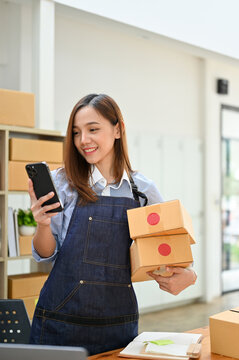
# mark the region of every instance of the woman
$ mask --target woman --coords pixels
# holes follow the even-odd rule
[[[139,173],[133,172],[128,157],[124,122],[119,108],[113,99],[106,95],[91,94],[81,99],[72,110],[67,131],[65,147],[65,167],[52,173],[61,199],[64,205],[64,211],[58,214],[46,212],[58,207],[59,203],[45,207],[43,203],[54,195],[51,193],[37,200],[34,193],[32,184],[29,179],[29,193],[31,198],[33,215],[38,225],[33,241],[33,255],[37,261],[54,261],[54,266],[41,292],[34,316],[30,342],[37,344],[80,346],[86,347],[90,355],[126,346],[138,333],[138,313],[137,302],[131,281],[130,270],[129,248],[131,244],[128,227],[126,210],[140,206],[161,202],[162,198],[154,183]],[[165,278],[151,274],[163,290],[176,294],[195,282],[196,276],[192,269],[172,268],[172,277]]]

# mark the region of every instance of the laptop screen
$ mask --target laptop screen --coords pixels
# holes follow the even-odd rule
[[[78,347],[55,346],[41,345],[16,344],[4,344],[0,343],[0,360],[11,360],[15,359],[20,360],[77,360],[87,360],[87,352],[84,348]]]

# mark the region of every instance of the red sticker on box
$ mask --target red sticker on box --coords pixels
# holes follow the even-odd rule
[[[164,243],[160,244],[158,248],[158,253],[159,251],[160,255],[164,256],[168,256],[171,252],[171,248],[168,244]]]
[[[155,225],[159,223],[160,219],[160,216],[156,213],[150,213],[147,218],[147,222],[151,225]]]

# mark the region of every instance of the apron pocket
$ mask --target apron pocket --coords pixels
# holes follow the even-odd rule
[[[119,222],[109,219],[105,218],[93,217],[89,217],[88,226],[87,237],[84,250],[83,261],[89,263],[96,265],[108,266],[113,267],[125,269],[130,267],[129,248],[131,244],[131,240],[129,235],[128,222]]]
[[[99,282],[80,280],[80,287],[74,289],[69,296],[56,307],[54,311],[60,312],[66,314],[92,318],[102,318],[123,317],[126,315],[130,316],[138,313],[138,309],[136,297],[133,288],[131,284],[124,284],[103,282]],[[129,322],[133,320],[129,316]]]

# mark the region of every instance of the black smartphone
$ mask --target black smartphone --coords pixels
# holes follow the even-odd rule
[[[51,174],[50,170],[46,162],[37,162],[39,163],[34,163],[28,164],[25,166],[27,173],[29,177],[32,181],[33,182],[33,186],[37,199],[53,191],[54,192],[54,196],[50,199],[45,202],[42,206],[49,205],[53,204],[57,202],[60,202],[60,206],[57,208],[47,211],[47,213],[51,213],[60,212],[63,210],[63,206],[60,200],[55,187]]]

